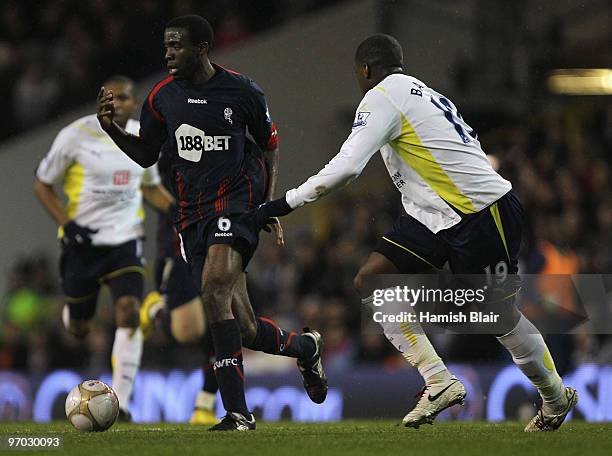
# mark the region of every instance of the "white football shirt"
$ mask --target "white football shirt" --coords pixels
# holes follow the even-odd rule
[[[452,102],[414,77],[403,74],[394,74],[387,77],[365,95],[357,110],[352,132],[342,146],[340,152],[317,174],[298,187],[287,192],[286,200],[292,208],[314,201],[334,189],[345,185],[358,177],[372,156],[379,150],[393,182],[401,194],[404,210],[435,233],[457,224],[461,219],[457,211],[466,214],[478,212],[495,202],[512,188],[511,184],[494,171],[482,149],[475,133],[463,120]]]
[[[142,205],[141,185],[154,186],[161,183],[156,166],[144,169],[122,152],[101,128],[95,115],[89,115],[75,121],[60,131],[50,149],[37,168],[36,177],[47,185],[63,181],[63,189],[68,199],[67,215],[78,224],[99,231],[92,236],[92,245],[117,245],[143,236],[143,227],[144,211]],[[125,130],[138,136],[139,128],[139,121],[129,119]]]

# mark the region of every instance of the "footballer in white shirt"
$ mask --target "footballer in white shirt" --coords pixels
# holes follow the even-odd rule
[[[494,274],[503,280],[517,276],[522,223],[522,207],[509,182],[501,177],[492,167],[481,147],[476,132],[464,121],[454,104],[446,97],[404,71],[402,48],[397,40],[389,35],[377,34],[365,39],[357,49],[355,57],[355,75],[364,96],[357,110],[351,133],[336,156],[320,171],[298,187],[288,191],[284,197],[264,204],[251,214],[257,228],[266,228],[274,219],[346,185],[359,176],[371,157],[379,150],[392,181],[400,193],[404,212],[382,238],[354,279],[356,287],[361,289],[364,276],[374,274],[421,274],[441,269],[446,263],[454,274]],[[541,334],[513,305],[499,306],[505,308],[507,328],[495,335],[540,393],[543,403],[538,413],[524,429],[528,432],[556,430],[577,402],[577,391],[563,384]],[[441,411],[455,404],[462,404],[466,395],[465,387],[446,367],[418,323],[396,323],[382,322],[383,332],[410,364],[418,369],[426,384],[418,404],[403,419],[404,426],[416,428],[425,423],[431,424]],[[504,304],[513,302],[512,293],[504,297]],[[363,302],[370,304],[371,296]]]
[[[34,191],[41,204],[58,224],[61,243],[60,274],[64,302],[63,320],[68,332],[82,339],[89,331],[91,319],[94,315],[100,287],[104,285],[108,286],[113,297],[117,329],[112,350],[113,388],[118,395],[121,420],[130,421],[128,405],[135,378],[139,368],[142,349],[142,334],[139,328],[139,312],[143,291],[142,237],[144,212],[142,205],[143,196],[154,208],[168,212],[174,200],[163,187],[155,165],[145,170],[127,157],[100,127],[95,114],[79,118],[61,130],[37,168]],[[134,133],[139,131],[139,122],[131,118],[138,106],[132,81],[124,76],[112,76],[104,85],[112,87],[115,94],[115,120]],[[54,189],[54,184],[62,184],[69,203],[64,208]]]

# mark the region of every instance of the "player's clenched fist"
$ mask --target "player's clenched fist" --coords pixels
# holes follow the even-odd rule
[[[106,131],[111,127],[113,121],[114,115],[113,93],[111,91],[107,91],[104,87],[101,87],[97,97],[97,117],[102,129]]]

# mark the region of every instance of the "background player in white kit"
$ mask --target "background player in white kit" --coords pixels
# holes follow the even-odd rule
[[[94,315],[100,286],[105,284],[110,288],[114,302],[116,330],[112,351],[113,380],[112,385],[118,396],[120,407],[120,419],[130,421],[128,403],[141,359],[143,338],[139,327],[139,312],[143,291],[143,272],[141,239],[143,235],[143,218],[142,197],[159,210],[168,211],[173,201],[171,196],[163,188],[155,166],[145,170],[127,157],[100,127],[95,114],[78,119],[60,131],[49,151],[37,168],[34,191],[40,202],[58,224],[61,243],[60,275],[65,304],[63,311],[63,320],[67,330],[76,337],[83,338],[89,331],[91,319]],[[114,76],[105,81],[105,86],[113,86],[116,121],[129,131],[135,133],[139,132],[139,122],[130,118],[138,107],[133,82],[124,76]],[[68,201],[67,208],[63,207],[52,185],[61,182]]]
[[[372,156],[379,150],[394,184],[400,192],[405,213],[399,217],[391,231],[385,234],[355,278],[355,285],[360,289],[364,274],[418,274],[441,268],[447,261],[452,272],[464,274],[493,274],[504,278],[517,273],[522,221],[522,208],[509,183],[493,170],[478,142],[476,133],[464,122],[452,102],[417,79],[404,74],[402,48],[395,38],[381,34],[371,36],[360,44],[355,55],[355,74],[365,96],[358,107],[352,132],[337,155],[316,175],[297,188],[288,191],[284,197],[261,205],[252,216],[257,227],[262,228],[273,222],[272,217],[283,216],[295,209],[349,183],[358,177]],[[498,340],[510,353],[515,363],[537,388],[543,400],[543,405],[524,431],[548,431],[557,429],[578,400],[575,389],[564,386],[541,334],[512,304],[512,292],[502,301],[509,314],[507,331],[499,334]],[[387,337],[424,378],[425,387],[417,406],[402,419],[405,426],[418,428],[422,424],[431,423],[442,410],[463,401],[466,391],[460,381],[450,373],[418,324],[385,324],[382,329]]]

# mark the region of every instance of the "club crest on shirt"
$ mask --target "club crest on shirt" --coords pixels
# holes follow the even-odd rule
[[[224,118],[231,124],[233,124],[233,121],[231,117],[233,113],[233,111],[231,108],[227,107],[224,110]]]
[[[125,185],[129,184],[130,180],[130,176],[131,174],[129,170],[118,170],[120,171],[115,171],[113,174],[113,184],[117,186],[118,185]]]
[[[364,126],[367,124],[367,120],[371,113],[370,112],[362,111],[358,111],[356,115],[352,128],[356,128],[359,127]]]

